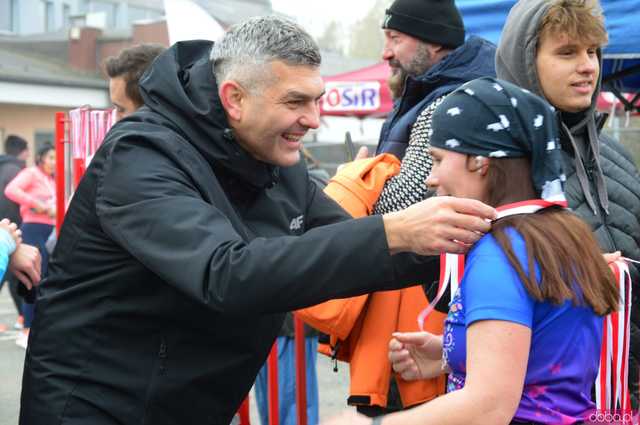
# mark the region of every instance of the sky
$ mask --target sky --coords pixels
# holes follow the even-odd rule
[[[292,0],[271,0],[273,9],[296,18],[301,25],[314,36],[319,37],[323,32],[327,25],[333,20],[340,22],[346,30],[355,22],[363,17],[375,4],[375,0],[318,0],[314,1]]]

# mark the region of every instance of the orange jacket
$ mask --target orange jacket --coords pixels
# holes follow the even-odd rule
[[[300,318],[313,327],[330,336],[330,345],[320,344],[319,352],[350,363],[350,391],[349,404],[387,406],[387,399],[392,371],[387,355],[389,342],[392,332],[399,331],[403,332],[418,331],[417,316],[429,303],[420,285],[400,290],[377,292],[350,298],[333,300],[297,311]],[[337,175],[333,177],[324,191],[355,217],[370,215],[386,180],[399,172],[401,162],[394,156],[387,153],[375,157],[356,161],[344,166]],[[444,376],[429,380],[405,381],[395,376],[403,406],[407,407],[422,403],[444,393],[445,385]],[[437,334],[442,334],[445,315],[434,310],[425,321],[425,330]]]

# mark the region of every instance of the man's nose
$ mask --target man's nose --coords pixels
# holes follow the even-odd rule
[[[313,102],[310,108],[309,107],[301,117],[299,121],[301,125],[308,128],[315,129],[319,128],[320,124],[320,111],[318,102]]]
[[[597,56],[585,51],[585,52],[580,55],[579,59],[580,61],[578,65],[578,72],[581,73],[591,74],[596,72],[598,65],[599,60]]]
[[[394,56],[392,51],[386,43],[384,44],[382,51],[382,59],[387,61],[393,58]]]

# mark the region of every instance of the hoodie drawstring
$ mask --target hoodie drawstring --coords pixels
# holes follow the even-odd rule
[[[565,123],[561,122],[562,129],[566,133],[574,151],[575,159],[576,173],[587,203],[592,210],[594,215],[598,215],[598,209],[592,196],[589,181],[581,153],[573,136],[573,132],[580,128],[586,124],[588,133],[587,135],[594,159],[595,165],[595,178],[596,190],[600,204],[607,215],[609,214],[608,205],[608,195],[607,193],[599,157],[599,145],[596,126],[593,116],[589,116],[573,127],[570,130]]]
[[[609,215],[609,206],[608,195],[600,160],[600,145],[598,136],[598,132],[593,114],[590,114],[587,124],[588,138],[593,153],[596,171],[595,180],[597,193],[601,206],[607,215]]]

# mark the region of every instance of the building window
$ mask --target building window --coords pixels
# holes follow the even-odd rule
[[[8,12],[9,25],[8,29],[14,33],[18,33],[20,28],[19,23],[19,0],[10,0],[9,3],[9,14]]]
[[[128,9],[128,23],[130,24],[136,21],[143,20],[154,19],[158,19],[162,17],[162,13],[152,9],[148,8],[129,6]]]
[[[119,21],[118,16],[120,8],[118,7],[121,6],[117,3],[113,3],[112,10],[112,20],[111,25],[113,28],[117,28],[118,26]]]
[[[65,29],[71,26],[70,15],[71,17],[71,8],[69,4],[63,4],[62,7],[62,25]]]
[[[0,2],[0,31],[11,31],[11,2]]]
[[[45,1],[45,32],[50,32],[55,30],[55,10],[53,1]]]

